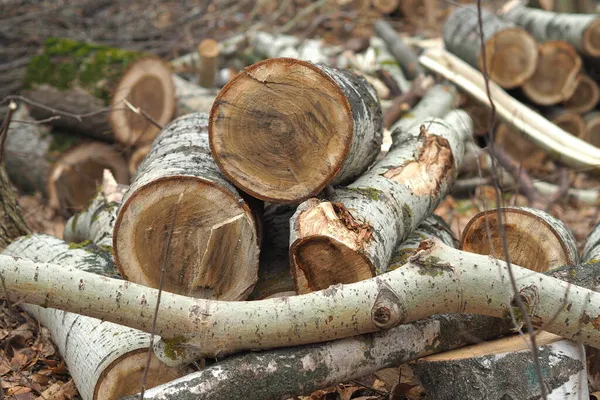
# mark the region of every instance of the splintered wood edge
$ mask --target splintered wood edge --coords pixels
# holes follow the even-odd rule
[[[577,86],[572,96],[568,99],[566,101],[564,105],[570,111],[577,113],[584,113],[593,109],[598,103],[600,99],[600,89],[595,81],[589,75],[582,73],[578,78]]]
[[[125,184],[129,184],[129,172],[127,163],[121,154],[114,150],[113,146],[107,144],[96,142],[88,142],[77,146],[69,150],[60,157],[60,159],[53,164],[49,173],[47,188],[49,199],[49,204],[56,209],[63,207],[65,204],[67,194],[62,192],[57,186],[57,182],[68,175],[78,182],[73,186],[77,191],[86,193],[85,188],[90,193],[90,197],[67,206],[78,208],[85,206],[96,191],[96,184],[91,182],[90,177],[83,176],[81,169],[87,165],[92,164],[98,164],[99,168],[93,170],[98,172],[97,181],[98,183],[102,182],[104,169],[109,169],[118,183]]]
[[[349,153],[354,133],[354,121],[351,106],[341,87],[329,76],[313,64],[299,60],[287,58],[276,58],[257,62],[239,73],[223,87],[211,109],[209,121],[209,136],[211,152],[221,172],[233,183],[247,193],[264,201],[280,203],[299,203],[318,194],[341,169]],[[308,117],[303,113],[300,118],[267,118],[262,115],[271,112],[275,115],[288,117],[288,110],[281,105],[281,101],[289,101],[290,110],[300,109],[299,94],[295,93],[293,97],[283,96],[269,85],[273,81],[279,88],[293,88],[300,84],[300,92],[313,94],[306,99]],[[292,124],[316,118],[317,114],[324,114],[328,117],[318,123],[324,127],[318,132],[304,124],[297,126]],[[273,101],[257,105],[259,116],[253,118],[253,109],[248,109],[248,104],[256,104],[256,99],[267,97],[267,92],[274,98],[279,97],[279,102]],[[285,157],[285,148],[274,151],[274,138],[278,138],[279,144],[284,142],[293,148],[293,155]],[[231,109],[242,109],[244,113],[233,119],[225,116],[232,113]],[[316,97],[319,93],[323,95],[315,107]],[[284,136],[290,130],[297,135]],[[240,125],[228,126],[231,120]],[[234,107],[225,107],[233,101]],[[259,136],[254,132],[267,132]],[[301,135],[297,131],[309,133]],[[235,104],[241,98],[241,104]]]
[[[323,202],[302,212],[298,217],[298,239],[292,243],[289,250],[292,273],[298,294],[305,294],[313,291],[325,289],[334,284],[341,283],[345,284],[371,278],[376,274],[375,267],[361,250],[361,235],[347,227],[337,215],[331,203]]]
[[[541,218],[522,209],[509,208],[502,210],[509,256],[512,263],[537,272],[543,272],[561,266],[574,264],[576,260],[571,259],[567,245],[561,239],[558,232],[546,221]],[[490,234],[494,243],[495,257],[504,260],[504,256],[496,223],[496,209],[481,212],[475,215],[466,225],[461,236],[459,249],[468,252],[492,256],[488,240],[486,218],[489,218]],[[538,252],[527,260],[523,260],[514,250],[512,238],[518,243],[524,243],[535,246]],[[529,229],[522,229],[527,219],[537,227]],[[519,230],[514,232],[507,228],[507,224],[516,224]],[[544,235],[549,239],[549,243],[543,243],[537,240]],[[536,242],[524,242],[523,239],[532,239]],[[525,233],[530,237],[520,238]],[[480,235],[479,241],[475,236]],[[517,232],[516,238],[512,235]]]
[[[523,84],[522,88],[524,93],[533,101],[541,105],[552,105],[566,100],[572,96],[577,86],[577,78],[581,70],[582,62],[580,57],[573,46],[563,41],[546,41],[538,45],[539,53],[537,67],[532,77]],[[556,54],[565,54],[562,60],[568,62],[565,69],[569,70],[560,76],[561,80],[559,83],[555,80],[548,82],[548,78],[545,73],[540,72],[544,69],[558,72]],[[546,86],[551,82],[553,87],[552,93],[548,93],[548,89],[541,90],[539,89]]]
[[[139,393],[144,372],[147,360],[148,352],[148,348],[141,348],[125,354],[113,361],[102,373],[99,378],[94,391],[93,400],[118,399],[124,396],[131,395]],[[177,368],[169,367],[162,363],[152,352],[150,366],[146,381],[146,388],[151,388],[178,378],[184,375],[187,370],[183,367]]]
[[[113,242],[115,265],[125,280],[157,288],[164,254],[164,235],[155,230],[154,224],[160,225],[159,221],[163,221],[166,226],[170,226],[173,209],[179,195],[183,196],[178,207],[176,227],[169,254],[181,256],[182,260],[169,259],[163,289],[175,293],[194,297],[217,298],[224,300],[244,300],[252,290],[258,278],[259,248],[258,225],[252,212],[245,202],[239,203],[236,196],[210,181],[191,176],[171,176],[157,179],[137,189],[120,208],[115,224]],[[223,255],[237,258],[221,268],[209,263],[209,259],[214,261],[215,252],[209,252],[207,247],[214,232],[242,214],[245,223],[240,229],[239,240],[221,243],[228,248],[222,251]],[[191,240],[176,236],[177,232],[185,229],[194,233],[197,240]],[[220,279],[216,284],[214,274],[225,274]],[[193,223],[190,228],[183,220]],[[216,218],[211,226],[210,217]],[[187,240],[185,246],[179,241]],[[192,222],[193,217],[200,220]],[[197,225],[201,220],[204,225]]]
[[[176,109],[175,86],[173,82],[171,68],[169,64],[158,57],[148,56],[135,61],[127,69],[121,78],[115,90],[110,103],[111,111],[108,118],[118,141],[125,144],[142,144],[151,143],[160,130],[149,121],[144,121],[143,129],[131,126],[133,121],[139,121],[145,118],[137,115],[127,108],[123,101],[129,97],[133,88],[145,79],[150,79],[154,82],[158,82],[161,89],[162,106],[158,115],[156,110],[151,109],[144,101],[147,97],[143,95],[141,101],[134,102],[130,101],[134,107],[139,107],[154,119],[159,125],[164,126],[171,121]]]
[[[519,27],[510,27],[497,32],[485,42],[485,52],[487,63],[487,68],[491,78],[502,87],[507,89],[519,87],[532,77],[536,69],[538,58],[538,44],[531,34]],[[483,71],[483,59],[481,54],[478,61],[479,69]],[[516,59],[524,61],[518,65],[509,64]]]
[[[437,354],[421,358],[411,363],[434,362],[443,362],[455,360],[466,359],[495,354],[497,355],[528,350],[531,342],[529,335],[523,335],[517,334],[508,337],[492,340]],[[544,331],[539,331],[536,336],[536,346],[545,346],[565,339],[560,336]]]
[[[582,46],[585,52],[589,55],[595,57],[600,57],[600,18],[595,18],[587,27],[584,32],[582,39]]]

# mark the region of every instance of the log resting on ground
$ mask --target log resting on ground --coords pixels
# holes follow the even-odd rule
[[[348,71],[286,58],[277,58],[263,61],[246,68],[228,83],[219,94],[210,113],[209,133],[211,151],[222,173],[238,187],[255,197],[274,203],[298,203],[317,194],[328,185],[336,185],[350,182],[364,172],[379,154],[382,141],[382,111],[374,89],[361,77]]]

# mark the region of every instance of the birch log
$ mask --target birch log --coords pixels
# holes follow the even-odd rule
[[[234,184],[253,196],[270,202],[285,203],[297,203],[318,193],[326,186],[347,183],[361,174],[377,158],[382,142],[382,111],[374,90],[364,79],[348,71],[334,69],[324,65],[316,65],[294,59],[278,58],[257,63],[247,68],[228,83],[219,94],[210,114],[209,130],[211,151],[219,168]]]
[[[464,151],[462,137],[442,119],[426,119],[406,130],[397,129],[394,146],[386,156],[355,182],[345,188],[336,189],[329,201],[324,202],[314,199],[302,203],[291,220],[290,251],[292,270],[298,294],[326,288],[333,284],[354,282],[386,272],[394,249],[403,240],[434,210],[450,188],[460,168]]]
[[[543,272],[560,266],[577,264],[579,256],[575,240],[572,234],[564,224],[550,215],[540,210],[523,207],[502,207],[501,211],[504,236],[501,230],[497,210],[489,210],[481,212],[474,216],[465,227],[461,239],[460,250],[482,254],[491,255],[496,258],[505,260],[502,243],[505,239],[509,252],[510,262],[538,272]]]
[[[536,343],[539,353],[538,359],[534,361],[531,355],[530,342],[520,335],[499,339],[419,359],[410,364],[412,369],[423,385],[427,394],[431,398],[442,400],[459,399],[529,399],[540,398],[541,394],[540,384],[536,377],[534,362],[541,366],[543,380],[549,400],[574,400],[585,399],[589,397],[584,349],[583,345],[563,339],[559,336],[541,331],[537,336]]]
[[[57,110],[82,116],[82,118],[73,118],[61,117],[50,122],[54,125],[107,141],[117,141],[127,144],[151,142],[158,132],[157,128],[146,119],[130,111],[123,103],[124,99],[143,110],[160,124],[166,124],[172,117],[175,105],[175,93],[168,64],[157,58],[134,52],[93,44],[73,41],[69,39],[51,38],[46,40],[42,53],[32,58],[28,66],[24,84],[26,96],[36,102]],[[36,119],[46,119],[54,114],[49,109],[36,107],[32,110]],[[107,111],[110,104],[111,112]]]
[[[505,318],[510,312],[515,294],[510,290],[508,268],[503,261],[454,249],[436,241],[423,241],[418,253],[404,266],[381,276],[348,285],[337,285],[326,290],[304,295],[248,302],[227,302],[192,298],[163,291],[156,321],[156,334],[164,338],[174,338],[199,352],[203,356],[212,357],[249,349],[262,349],[320,342],[368,333],[444,313],[473,313]],[[158,290],[55,265],[16,259],[8,256],[0,256],[0,274],[4,281],[2,295],[12,301],[46,306],[93,317],[147,331],[152,329]],[[600,293],[513,265],[512,269],[518,290],[531,314],[534,326],[558,335],[596,348],[600,348],[600,330],[596,327],[600,312]],[[569,295],[566,308],[564,294],[567,290]]]
[[[514,22],[528,31],[538,40],[542,42],[554,40],[562,40],[566,41],[576,48],[579,52],[591,56],[596,57],[600,56],[600,18],[595,14],[563,14],[517,6],[504,13],[503,17]]]
[[[516,27],[513,23],[505,21],[483,8],[481,21],[485,46],[485,63],[490,77],[503,88],[514,88],[520,86],[534,74],[538,60],[537,43],[535,39],[522,28]],[[483,70],[484,56],[481,47],[478,11],[476,5],[465,5],[467,6],[456,7],[444,23],[443,36],[446,48],[472,66]]]
[[[502,90],[497,84],[490,82],[490,90],[497,114],[501,119],[523,133],[541,148],[545,150],[554,158],[566,165],[576,168],[588,168],[592,170],[597,169],[600,164],[600,150],[578,138],[572,136],[531,109],[527,107]],[[477,100],[488,107],[491,107],[486,91],[485,81],[480,73],[456,57],[442,49],[429,49],[420,59],[421,63],[429,69],[443,76],[470,94]]]
[[[595,108],[600,99],[600,89],[596,81],[587,74],[585,73],[581,73],[578,78],[576,88],[572,96],[565,101],[564,105],[567,110],[576,113],[586,113]]]
[[[289,221],[295,211],[296,207],[288,205],[283,205],[269,204],[265,208],[262,220],[263,222],[263,239],[261,242],[261,250],[257,284],[249,297],[249,300],[257,300],[296,295],[294,283],[290,268],[288,248],[289,246],[290,226]]]
[[[584,119],[586,126],[586,132],[582,139],[594,146],[600,147],[600,112],[596,111],[592,111],[585,114]]]
[[[522,89],[526,96],[535,103],[541,105],[551,105],[566,101],[572,97],[577,87],[577,80],[581,70],[582,62],[574,47],[565,41],[557,40],[555,41],[549,41],[539,44],[538,49],[539,54],[535,71],[530,79],[523,83]]]
[[[210,154],[207,131],[208,119],[206,114],[198,113],[180,117],[167,126],[156,139],[133,179],[120,207],[114,229],[113,245],[116,264],[122,276],[127,280],[158,288],[161,269],[164,261],[166,270],[163,290],[191,296],[235,300],[245,299],[252,290],[257,280],[259,241],[256,218],[248,204],[237,191],[219,172]],[[167,252],[165,238],[174,222],[175,228],[173,232],[168,260],[163,261]]]
[[[50,133],[48,128],[38,124],[29,114],[25,106],[20,106],[16,113],[8,131],[5,147],[6,169],[13,183],[24,192],[41,192],[44,197],[48,199],[51,206],[57,209],[71,211],[81,209],[94,195],[97,183],[101,180],[104,169],[109,169],[120,183],[127,183],[129,179],[127,165],[122,155],[111,146],[105,143],[81,140],[66,133],[54,132]]]
[[[78,390],[84,400],[99,399],[118,399],[124,396],[138,392],[141,384],[141,378],[145,368],[150,338],[148,333],[97,319],[53,309],[22,303],[21,307],[36,318],[40,323],[48,328],[59,351],[64,358]],[[85,247],[70,245],[59,239],[47,235],[35,234],[15,240],[4,250],[3,254],[21,257],[41,262],[59,262],[63,266],[97,274],[113,276],[116,272],[111,257],[93,245]],[[189,371],[185,368],[173,369],[162,364],[152,355],[147,381],[148,387],[156,386],[182,376]]]

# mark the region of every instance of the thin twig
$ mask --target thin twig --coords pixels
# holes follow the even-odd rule
[[[169,232],[168,234],[166,246],[160,274],[157,299],[154,313],[150,338],[150,344],[148,350],[146,363],[142,379],[141,389],[140,392],[141,400],[143,400],[145,391],[147,378],[148,374],[153,350],[154,336],[156,330],[157,318],[161,297],[165,271],[166,271],[166,267],[169,257],[171,244],[177,215],[180,203],[184,193],[182,192],[173,208],[173,215]]]
[[[8,101],[12,101],[16,100],[30,105],[37,108],[43,109],[52,113],[58,116],[75,119],[80,122],[82,122],[84,118],[87,118],[102,114],[111,111],[111,107],[103,108],[99,110],[83,114],[76,114],[64,111],[59,110],[31,100],[24,96],[18,95],[10,95],[5,97],[3,101],[0,104],[3,104]]]
[[[9,105],[8,111],[2,124],[0,128],[0,164],[4,163],[4,155],[5,145],[6,139],[8,135],[9,127],[13,113],[17,110],[17,104],[12,100]]]
[[[131,104],[127,99],[123,99],[123,101],[128,108],[134,113],[143,117],[153,124],[156,127],[162,130],[164,127],[155,120],[146,112],[139,107],[136,107]]]

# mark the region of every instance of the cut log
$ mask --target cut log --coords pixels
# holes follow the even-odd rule
[[[539,355],[537,361],[532,359],[529,340],[520,335],[508,337],[422,358],[411,363],[412,369],[423,385],[427,394],[431,398],[442,400],[459,399],[530,399],[539,398],[542,392],[535,371],[535,362],[540,365],[548,399],[559,400],[567,399],[574,400],[589,398],[584,347],[580,344],[563,339],[559,336],[545,332],[539,332],[536,339]]]
[[[543,42],[557,40],[563,40],[574,46],[576,50],[590,56],[596,57],[600,56],[600,18],[595,14],[565,14],[533,9],[520,6],[516,6],[506,11],[502,16],[529,31],[538,41]]]
[[[387,271],[393,250],[434,210],[450,188],[460,168],[464,149],[461,136],[442,119],[426,119],[406,130],[397,129],[395,143],[390,152],[366,173],[348,187],[335,190],[329,201],[321,202],[316,199],[310,199],[300,205],[291,221],[290,246],[290,255],[297,292],[301,294],[326,288],[336,283],[349,283],[369,278]]]
[[[416,54],[402,39],[389,23],[383,20],[379,20],[374,23],[373,27],[377,36],[384,41],[389,51],[394,57],[402,68],[406,77],[410,80],[414,80],[419,76],[424,74],[424,72],[418,61],[418,58]]]
[[[575,113],[585,113],[591,111],[598,103],[600,99],[600,90],[597,83],[587,73],[581,73],[578,78],[576,88],[572,96],[564,102],[564,107],[568,110]]]
[[[29,116],[25,106],[20,106],[15,115],[15,121],[11,123],[6,142],[6,166],[9,176],[15,185],[26,193],[38,191],[49,200],[49,204],[54,208],[70,212],[79,210],[88,203],[95,193],[97,185],[101,180],[104,169],[109,169],[114,175],[119,183],[127,183],[129,179],[127,164],[122,155],[110,145],[100,142],[85,141],[67,134],[55,132],[49,134],[48,129],[40,125]]]
[[[494,137],[495,143],[522,165],[526,170],[531,170],[542,167],[544,161],[547,157],[546,153],[533,143],[521,132],[517,131],[506,123],[500,123],[497,128]]]
[[[208,113],[212,107],[215,99],[218,93],[217,89],[209,89],[201,87],[174,74],[173,73],[172,77],[176,93],[176,111],[175,115],[178,117],[184,115],[196,112],[204,112]]]
[[[280,205],[270,204],[265,207],[263,218],[263,239],[261,242],[260,265],[259,263],[258,281],[248,300],[257,300],[296,295],[294,281],[291,272],[288,253],[290,230],[290,219],[294,214],[296,207],[288,205]]]
[[[577,137],[584,137],[586,133],[586,127],[584,118],[575,112],[560,108],[553,107],[545,112],[548,119],[565,131]]]
[[[127,51],[104,46],[61,39],[53,38],[46,40],[43,53],[32,58],[28,66],[24,84],[26,96],[36,102],[57,110],[83,116],[80,118],[71,118],[63,117],[50,121],[53,125],[72,130],[103,140],[116,141],[127,144],[151,142],[159,131],[151,122],[132,112],[123,103],[124,99],[143,110],[160,124],[166,124],[173,116],[175,105],[175,93],[169,65],[157,58],[140,53]],[[53,116],[53,112],[46,109],[35,107],[31,114],[37,119],[45,119]],[[113,110],[108,112],[109,104]]]
[[[577,87],[577,78],[581,70],[582,62],[574,47],[565,41],[550,41],[542,43],[538,46],[539,52],[538,60],[535,72],[531,78],[523,84],[522,88],[525,95],[533,102],[540,105],[553,105],[567,100],[572,97]]]
[[[127,280],[158,288],[160,274],[166,251],[165,239],[173,222],[176,227],[173,232],[168,260],[165,265],[164,290],[189,296],[235,300],[245,299],[256,284],[258,270],[259,238],[256,219],[247,203],[238,192],[219,172],[210,154],[207,131],[208,119],[207,114],[197,113],[180,117],[167,126],[155,140],[149,153],[140,165],[120,208],[114,230],[114,251],[116,264],[122,276]],[[175,207],[177,218],[172,222]]]
[[[501,19],[489,11],[482,9],[482,22],[485,47],[486,68],[490,77],[502,87],[507,88],[514,88],[520,86],[533,76],[538,61],[537,42],[529,33],[511,23]],[[444,24],[443,37],[446,48],[472,66],[483,70],[483,54],[481,50],[480,31],[477,7],[473,5],[456,7]]]
[[[144,146],[137,148],[132,154],[129,159],[128,166],[129,172],[132,177],[137,170],[140,164],[149,152],[152,145],[144,145]]]
[[[592,111],[584,115],[584,119],[586,126],[586,132],[582,139],[594,146],[600,147],[600,112],[596,111]]]
[[[398,6],[400,2],[399,0],[372,0],[372,4],[374,8],[375,8],[382,13],[387,14],[393,13],[398,7]]]
[[[217,74],[218,68],[219,45],[217,41],[213,39],[203,39],[198,46],[199,61],[198,80],[199,85],[206,88],[211,88],[215,87],[215,82]]]
[[[150,342],[150,335],[144,332],[96,319],[54,309],[24,304],[20,306],[36,318],[41,324],[48,328],[59,351],[64,358],[78,390],[84,400],[118,399],[126,395],[137,393],[140,388],[142,375],[145,368]],[[103,275],[113,276],[116,272],[111,257],[93,245],[70,245],[59,239],[39,233],[15,240],[2,253],[43,262],[59,262],[64,266]],[[186,368],[175,369],[164,366],[152,355],[146,386],[151,387],[168,382],[190,371]]]
[[[566,165],[576,168],[586,168],[590,170],[596,170],[600,164],[600,150],[580,139],[572,136],[531,109],[527,107],[509,95],[492,81],[489,86],[497,114],[502,120],[528,136],[537,145],[548,152],[551,156]],[[421,63],[429,69],[436,72],[457,85],[483,104],[490,108],[485,81],[480,73],[461,60],[442,49],[429,49],[420,59]]]
[[[479,213],[473,217],[465,227],[461,238],[460,249],[466,251],[480,254],[491,255],[496,258],[505,260],[502,243],[504,239],[508,248],[510,262],[523,267],[539,272],[565,265],[573,265],[578,262],[579,256],[575,240],[572,234],[563,223],[543,211],[531,208],[517,207],[505,207],[501,209],[504,229],[504,237],[501,231],[496,210],[489,210]]]
[[[223,174],[244,191],[262,200],[280,203],[298,203],[305,199],[318,194],[327,185],[336,185],[350,182],[362,173],[377,158],[382,142],[382,111],[374,89],[362,78],[348,71],[291,59],[277,58],[257,63],[247,68],[228,83],[219,94],[211,111],[209,127],[210,143],[213,156]]]

